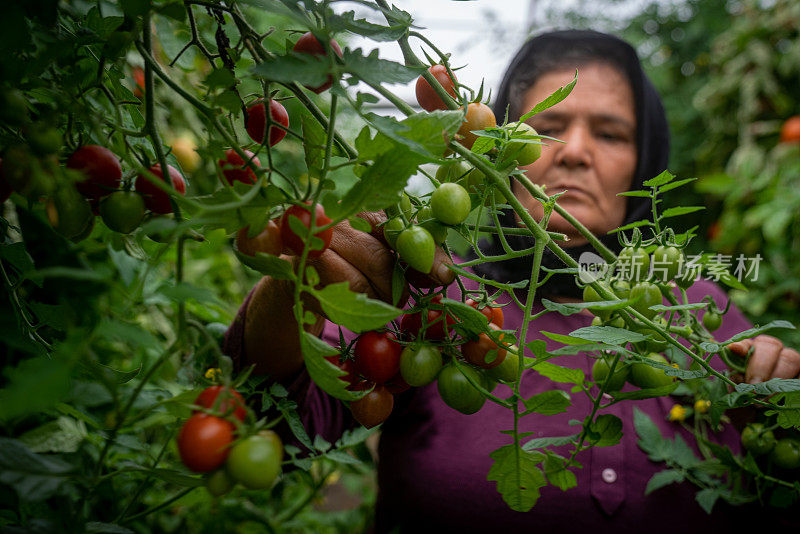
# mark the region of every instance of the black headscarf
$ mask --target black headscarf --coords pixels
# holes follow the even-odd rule
[[[504,117],[512,89],[523,83],[525,89],[532,87],[538,77],[557,68],[562,68],[575,58],[583,64],[599,61],[616,67],[630,83],[634,97],[637,126],[637,163],[631,190],[642,189],[642,182],[654,177],[666,169],[669,155],[669,132],[663,105],[657,92],[643,71],[634,47],[614,36],[588,30],[568,30],[547,33],[531,39],[524,44],[509,65],[497,95],[494,110],[496,116]],[[498,281],[513,282],[529,279],[533,256],[529,256],[501,262],[487,263],[474,267],[478,273]],[[580,291],[572,275],[556,273],[537,291],[537,295],[547,296],[580,297]],[[623,225],[645,218],[650,210],[649,201],[629,196]],[[544,267],[556,269],[566,267],[549,249],[545,249],[542,263]],[[520,236],[507,236],[509,244],[516,250],[532,247],[533,239]],[[600,240],[613,251],[621,250],[616,234],[600,236]],[[573,258],[578,259],[581,253],[594,250],[590,244],[564,248]],[[513,210],[505,210],[501,218],[502,224],[507,227],[517,227]],[[504,253],[496,239],[484,252],[492,255]],[[509,120],[518,120],[521,110],[510,109]]]

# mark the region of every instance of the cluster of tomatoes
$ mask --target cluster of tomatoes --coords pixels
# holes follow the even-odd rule
[[[277,434],[269,429],[246,436],[244,423],[247,415],[247,408],[241,395],[233,389],[225,386],[212,386],[205,389],[196,399],[194,403],[198,408],[181,428],[177,440],[178,450],[182,461],[187,468],[197,473],[207,473],[206,486],[211,494],[217,496],[226,493],[238,483],[249,489],[269,489],[282,471],[283,445]]]
[[[741,442],[745,449],[755,458],[768,460],[769,464],[784,470],[791,470],[800,469],[800,442],[795,433],[777,439],[773,431],[778,425],[769,427],[761,423],[750,423],[741,434]]]
[[[349,383],[348,389],[355,391],[371,390],[364,397],[350,403],[350,408],[356,420],[366,427],[376,426],[388,418],[394,406],[394,396],[412,387],[426,386],[436,380],[440,396],[447,405],[465,414],[476,413],[483,405],[487,397],[476,385],[490,393],[500,381],[509,382],[516,380],[518,357],[502,343],[503,310],[495,304],[468,299],[465,304],[477,309],[487,318],[489,333],[485,332],[473,337],[460,337],[455,332],[454,326],[459,321],[448,311],[440,294],[422,300],[423,304],[407,311],[401,319],[397,333],[387,330],[372,331],[361,334],[355,341],[352,352],[345,350],[342,355],[329,356],[327,360],[346,373],[339,378]]]

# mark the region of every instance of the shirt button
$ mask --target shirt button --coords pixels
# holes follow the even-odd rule
[[[603,481],[610,484],[615,482],[617,479],[617,474],[615,470],[611,468],[604,468],[601,474]]]

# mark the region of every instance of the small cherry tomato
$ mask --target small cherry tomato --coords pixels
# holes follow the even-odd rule
[[[93,227],[94,217],[88,201],[84,198],[72,187],[65,187],[56,191],[46,204],[46,213],[51,226],[61,235],[70,240],[79,240]]]
[[[152,212],[156,214],[166,214],[172,212],[172,208],[169,194],[154,184],[146,177],[140,173],[135,180],[135,188],[137,192],[143,196],[146,207]],[[186,183],[179,171],[172,166],[168,164],[168,173],[170,177],[172,188],[180,194],[185,196],[186,188]],[[153,175],[158,179],[163,179],[160,163],[148,168],[149,173]]]
[[[672,246],[668,247],[660,246],[654,250],[652,257],[652,268],[654,278],[665,283],[675,278],[684,263],[683,258],[683,254],[679,248]]]
[[[129,233],[138,228],[145,214],[145,204],[143,198],[139,193],[131,191],[117,191],[105,197],[100,201],[99,208],[99,212],[106,226],[113,231],[125,234]]]
[[[530,140],[533,142],[528,142],[524,140],[511,140],[504,148],[500,157],[503,160],[516,160],[519,166],[526,166],[531,164],[537,160],[541,156],[542,146],[538,140]],[[514,132],[514,136],[523,138],[538,135],[535,129],[526,123],[513,122],[508,124],[508,128]]]
[[[406,391],[410,389],[411,385],[407,383],[399,371],[396,375],[383,384],[389,392],[393,395],[397,395]]]
[[[401,259],[405,261],[409,266],[418,271],[425,274],[429,273],[432,269],[435,255],[435,246],[433,237],[427,230],[417,225],[412,225],[401,232],[397,238],[396,249]]]
[[[235,486],[236,482],[229,476],[224,468],[214,471],[206,480],[206,489],[211,495],[217,497],[226,494]]]
[[[350,409],[355,419],[366,428],[371,428],[383,422],[388,418],[392,411],[394,403],[394,398],[387,388],[379,384],[370,392],[360,399],[350,402]]]
[[[417,81],[415,90],[417,100],[421,107],[427,111],[442,110],[448,109],[446,104],[424,77],[420,76]],[[449,94],[456,99],[455,81],[449,75],[445,66],[437,64],[428,68],[428,70],[445,90]]]
[[[71,155],[66,164],[67,168],[79,171],[85,176],[84,180],[76,182],[76,188],[84,197],[97,199],[112,193],[120,187],[122,176],[122,170],[118,158],[107,148],[96,145],[86,145],[81,147]]]
[[[245,402],[241,395],[233,389],[219,385],[207,387],[195,400],[194,404],[210,410],[215,410],[220,416],[232,411],[233,416],[240,421],[244,422],[246,414]],[[196,411],[192,413],[200,413]]]
[[[636,310],[646,317],[651,319],[657,315],[657,311],[650,309],[651,306],[662,304],[663,301],[661,293],[657,286],[648,282],[640,282],[631,289],[630,296],[631,299],[636,299],[632,306]]]
[[[349,383],[351,386],[358,381],[358,377],[354,362],[354,360],[350,359],[341,360],[339,355],[334,355],[330,356],[326,356],[325,359],[346,373],[346,374],[338,377],[339,379]]]
[[[434,218],[445,224],[452,225],[457,225],[462,223],[468,216],[471,210],[471,201],[468,192],[461,185],[454,183],[443,183],[435,190],[431,196],[430,202],[431,212]]]
[[[240,229],[237,233],[235,242],[237,250],[243,254],[254,256],[258,253],[264,253],[279,256],[283,249],[283,243],[281,235],[281,228],[275,220],[270,220],[265,228],[260,233],[253,237],[248,236],[250,226]]]
[[[457,132],[457,136],[460,136],[460,142],[466,148],[471,149],[478,136],[472,132],[486,129],[497,125],[495,116],[490,107],[485,104],[478,102],[468,103],[466,115],[464,121]]]
[[[655,388],[671,384],[675,380],[675,376],[670,376],[665,374],[664,370],[653,367],[645,363],[634,362],[630,366],[630,371],[629,382],[638,387],[644,389]],[[668,361],[661,354],[655,353],[650,353],[644,357],[652,361],[668,365]]]
[[[396,243],[400,233],[405,229],[405,225],[400,217],[395,217],[388,220],[382,227],[384,238],[389,246],[394,250],[396,247]]]
[[[316,56],[325,56],[326,52],[319,40],[311,32],[307,32],[300,37],[293,47],[294,52],[309,54]],[[328,75],[327,80],[321,85],[315,87],[309,86],[305,86],[310,90],[318,94],[330,88],[332,84],[332,76]],[[335,39],[330,39],[330,48],[341,58],[343,54],[340,46]]]
[[[231,185],[236,181],[248,184],[254,184],[257,180],[256,174],[249,166],[245,166],[246,162],[234,149],[230,149],[225,152],[225,159],[217,160],[225,180]],[[243,150],[244,154],[249,158],[252,158],[252,162],[258,167],[260,167],[260,161],[250,150]]]
[[[772,451],[776,444],[776,440],[772,431],[764,429],[764,425],[760,423],[751,423],[742,431],[741,438],[742,445],[754,456],[762,456]]]
[[[266,108],[262,98],[247,108],[247,113],[245,123],[245,128],[252,140],[260,144],[263,143],[266,126]],[[269,102],[271,121],[288,129],[289,123],[289,116],[284,107],[277,101],[270,99]],[[284,138],[287,131],[272,124],[269,129],[269,142],[270,146],[274,146]]]
[[[504,321],[504,316],[503,309],[499,307],[487,305],[482,308],[478,308],[478,303],[472,299],[467,299],[465,304],[474,308],[481,312],[487,319],[489,323],[492,323],[501,328],[503,327]]]
[[[492,340],[486,332],[480,334],[476,340],[471,340],[461,345],[461,351],[466,360],[474,365],[486,369],[490,369],[501,364],[506,355],[506,349],[497,345],[493,339]],[[494,330],[499,330],[499,327],[489,322],[489,329]],[[504,334],[500,334],[498,339],[502,340]]]
[[[224,464],[230,452],[229,446],[233,440],[233,424],[221,418],[198,412],[190,417],[181,428],[177,441],[180,457],[185,466],[194,472],[208,472],[216,469]]]
[[[611,362],[603,356],[596,360],[592,368],[592,377],[599,387],[602,383],[606,383],[605,391],[610,392],[619,391],[624,385],[628,377],[630,370],[630,366],[625,364],[621,360],[617,362],[613,374],[609,380]]]
[[[408,345],[403,350],[401,354],[400,365],[400,371],[403,378],[410,386],[417,387],[423,386],[432,382],[442,367],[442,355],[438,348],[428,345]]]
[[[702,318],[702,323],[705,328],[710,332],[717,331],[715,330],[719,329],[722,323],[722,315],[714,311],[706,311]]]
[[[283,445],[276,433],[270,430],[264,430],[255,435],[250,436],[236,443],[232,448],[226,464],[226,468],[229,476],[249,489],[269,489],[282,471],[281,463],[283,459]]]
[[[417,215],[418,225],[427,230],[433,238],[436,245],[441,245],[447,240],[448,227],[437,220],[433,218],[432,211],[429,206],[424,206],[418,211]]]
[[[456,410],[467,415],[472,414],[480,410],[486,399],[482,393],[472,385],[467,376],[471,378],[475,383],[484,384],[484,379],[478,371],[466,365],[459,367],[451,363],[442,368],[437,378],[437,387],[441,398],[447,405]]]
[[[776,466],[785,469],[795,469],[800,468],[800,440],[792,438],[783,438],[777,441],[772,451],[772,458]]]
[[[519,357],[516,352],[518,350],[516,346],[512,346],[512,350],[507,351],[506,356],[500,364],[490,369],[486,370],[488,376],[496,380],[507,383],[511,383],[516,381],[519,363]]]
[[[299,205],[292,205],[285,212],[281,219],[280,223],[281,237],[284,245],[296,255],[301,255],[305,247],[305,235],[301,236],[297,235],[290,225],[289,220],[290,217],[296,217],[307,228],[311,227],[312,217],[309,209]],[[322,241],[322,248],[311,249],[307,256],[311,258],[319,258],[329,246],[333,235],[333,227],[331,227],[317,232],[312,236]],[[316,204],[314,208],[315,212],[313,220],[315,226],[320,227],[331,223],[331,219],[326,216],[322,204]]]
[[[626,247],[618,254],[617,265],[620,278],[624,280],[641,281],[646,279],[649,275],[650,263],[650,257],[644,249],[640,247]]]
[[[780,141],[783,143],[793,143],[800,142],[800,115],[795,115],[785,121],[781,128],[780,135]]]
[[[428,310],[410,313],[406,312],[403,316],[400,327],[403,332],[411,338],[418,338],[421,334],[423,326],[422,322],[423,312],[425,315],[425,323],[426,329],[424,333],[424,339],[436,341],[441,341],[448,337],[445,331],[446,325],[448,333],[450,330],[450,325],[449,316],[442,319],[443,310],[427,309]]]
[[[390,332],[370,331],[360,335],[355,343],[354,356],[355,369],[368,380],[381,384],[392,378],[400,369],[400,358],[403,347],[398,343],[394,334]]]

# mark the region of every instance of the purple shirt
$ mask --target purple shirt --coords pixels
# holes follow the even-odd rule
[[[485,480],[492,462],[488,453],[512,441],[510,436],[499,432],[512,428],[513,414],[488,400],[478,413],[466,416],[446,406],[439,396],[435,383],[396,396],[393,413],[382,427],[379,448],[378,479],[379,491],[376,514],[376,531],[425,531],[437,528],[457,529],[461,532],[501,532],[507,528],[521,533],[545,528],[558,534],[614,527],[613,533],[708,532],[709,527],[740,529],[746,520],[742,510],[718,501],[709,517],[693,499],[698,488],[690,483],[671,484],[645,496],[644,489],[652,475],[666,468],[665,464],[651,462],[638,446],[633,423],[634,405],[648,415],[667,438],[678,434],[697,451],[693,436],[665,418],[675,401],[669,397],[620,402],[601,412],[616,415],[623,421],[623,436],[619,444],[609,447],[594,447],[576,456],[583,468],[574,470],[579,485],[565,492],[551,485],[541,488],[541,498],[527,514],[513,511],[504,503],[493,482]],[[310,436],[319,434],[332,443],[344,430],[356,424],[345,404],[318,389],[303,369],[287,386]],[[592,408],[589,399],[581,393],[570,393],[572,404],[565,413],[547,416],[531,414],[520,419],[520,432],[535,432],[522,443],[535,437],[565,436],[577,433],[581,427],[568,425],[569,419],[583,420]],[[549,351],[560,346],[540,334],[541,330],[564,334],[590,324],[591,317],[578,314],[567,316],[549,312],[529,326],[528,340],[545,339]],[[225,351],[239,364],[242,356],[244,315],[249,295],[226,337]],[[524,397],[556,388],[569,392],[571,385],[555,383],[527,369],[520,390]],[[715,336],[720,341],[752,326],[740,311],[732,307]],[[691,302],[699,302],[708,293],[723,308],[727,298],[721,288],[703,279],[687,291]],[[582,369],[589,378],[594,360],[585,354],[557,357],[556,364]],[[516,329],[521,325],[522,311],[513,303],[505,308],[505,329]],[[739,453],[739,435],[728,423],[716,438]],[[338,343],[338,327],[328,322],[322,337],[331,344]],[[504,399],[511,391],[501,383],[494,395]],[[459,298],[458,284],[452,284],[447,292],[451,298]],[[719,359],[711,364],[720,369],[724,368]],[[534,312],[543,309],[538,302]],[[566,447],[555,450],[564,454]]]

